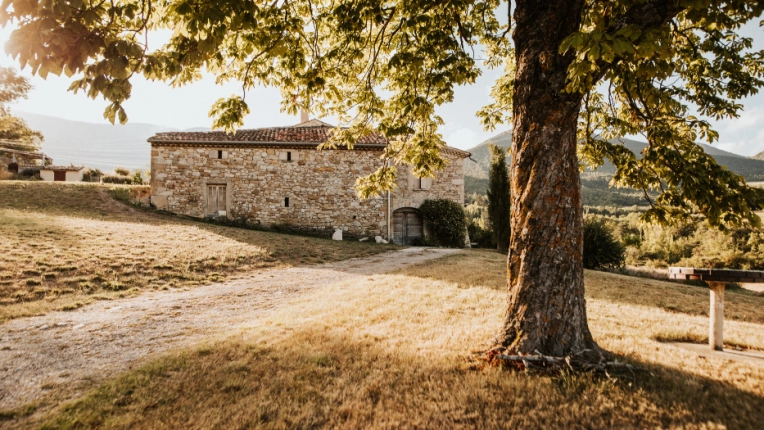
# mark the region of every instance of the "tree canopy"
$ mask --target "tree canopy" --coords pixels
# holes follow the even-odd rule
[[[13,116],[10,111],[9,104],[22,98],[26,98],[29,91],[32,87],[26,78],[17,75],[14,69],[10,68],[0,67],[0,147],[8,149],[26,151],[34,151],[39,149],[43,138],[41,133],[30,129],[23,119]]]
[[[218,100],[211,109],[215,127],[233,131],[249,111],[245,94],[256,85],[278,86],[283,96],[282,109],[292,114],[305,107],[316,115],[336,115],[346,128],[338,128],[328,146],[353,143],[366,133],[383,133],[391,142],[379,171],[358,181],[359,195],[368,196],[395,187],[395,163],[411,164],[418,176],[434,176],[446,163],[439,150],[445,144],[437,128],[444,122],[435,113],[435,107],[453,100],[455,86],[473,83],[484,67],[503,67],[505,72],[492,89],[493,102],[478,113],[488,129],[510,119],[517,63],[510,35],[516,30],[498,19],[500,0],[359,0],[351,2],[322,0],[45,0],[2,0],[0,22],[17,24],[5,49],[42,78],[51,73],[74,77],[71,89],[109,101],[104,116],[110,120],[128,121],[122,103],[131,96],[131,78],[138,74],[178,86],[201,79],[203,72],[212,73],[218,82],[240,81],[242,93]],[[657,191],[644,219],[665,223],[701,212],[712,225],[760,224],[753,210],[764,206],[764,192],[747,187],[741,178],[721,167],[694,142],[700,139],[713,143],[719,138],[707,120],[738,117],[743,107],[741,101],[764,85],[764,52],[752,50],[752,40],[738,34],[742,25],[760,18],[764,4],[738,0],[586,0],[578,28],[565,39],[556,54],[571,56],[566,91],[584,94],[579,123],[579,155],[582,165],[597,166],[608,158],[617,168],[612,185]],[[649,142],[641,158],[610,140],[641,133]],[[150,30],[173,29],[169,43],[160,47],[148,46]]]

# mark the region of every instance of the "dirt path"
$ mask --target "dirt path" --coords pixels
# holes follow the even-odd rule
[[[0,410],[16,408],[38,399],[51,389],[64,389],[76,396],[79,387],[85,387],[130,368],[153,356],[173,348],[186,347],[235,328],[259,317],[305,290],[317,288],[356,277],[388,272],[448,254],[456,250],[410,248],[399,251],[316,266],[265,271],[248,278],[186,290],[145,293],[133,298],[97,303],[73,312],[56,312],[43,316],[12,320],[0,326]]]

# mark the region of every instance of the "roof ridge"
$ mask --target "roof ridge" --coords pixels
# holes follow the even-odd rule
[[[233,134],[228,134],[223,131],[167,132],[158,133],[147,140],[151,143],[182,144],[240,144],[281,145],[317,145],[327,142],[331,139],[330,130],[336,127],[323,123],[314,125],[302,126],[271,127],[254,129],[239,129]],[[361,146],[370,145],[383,147],[389,144],[388,140],[382,133],[373,132],[360,138],[356,144]],[[470,156],[469,152],[445,145],[443,150],[457,156],[466,157]]]

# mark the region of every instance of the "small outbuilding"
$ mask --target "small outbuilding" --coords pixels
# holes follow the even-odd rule
[[[48,166],[40,166],[40,178],[44,181],[54,181],[77,182],[81,182],[83,179],[83,166],[55,166],[52,165]]]

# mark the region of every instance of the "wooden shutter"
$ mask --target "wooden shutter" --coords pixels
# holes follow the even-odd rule
[[[54,181],[66,181],[66,171],[54,171]]]
[[[218,188],[218,213],[220,216],[220,212],[224,212],[227,210],[226,193],[226,186],[224,185],[219,185]],[[227,216],[227,211],[226,214]]]
[[[217,195],[216,197],[217,191],[215,185],[208,185],[207,196],[207,209],[206,213],[208,216],[212,216],[216,215],[217,201]]]
[[[220,211],[226,211],[226,185],[208,185],[207,196],[207,216],[218,216]]]
[[[424,190],[428,190],[431,188],[432,184],[432,179],[430,178],[421,178],[420,187]]]
[[[419,188],[419,178],[418,178],[414,175],[413,171],[410,170],[408,173],[408,187],[410,190]]]

